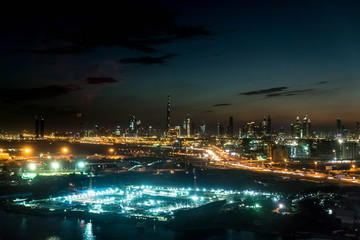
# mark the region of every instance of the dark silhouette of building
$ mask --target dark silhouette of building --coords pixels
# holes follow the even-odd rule
[[[229,118],[228,136],[231,138],[232,138],[234,134],[233,129],[234,129],[233,126],[233,118],[231,115]]]
[[[336,121],[337,131],[337,135],[343,135],[344,129],[345,127],[343,126],[341,121],[339,117],[338,116]]]
[[[271,120],[270,115],[268,115],[267,124],[267,134],[271,134],[272,127],[271,124]]]
[[[218,136],[222,136],[223,134],[223,128],[221,124],[222,123],[218,123],[217,126],[217,134]]]
[[[40,137],[43,138],[44,138],[44,119],[41,115],[40,124]]]
[[[39,138],[39,134],[40,124],[40,120],[36,115],[35,117],[35,137],[38,138]]]

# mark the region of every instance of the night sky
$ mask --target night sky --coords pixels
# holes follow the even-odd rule
[[[112,127],[119,125],[123,127],[128,124],[129,115],[133,114],[145,124],[165,129],[167,94],[171,95],[173,125],[180,125],[188,113],[197,125],[203,120],[209,129],[215,130],[217,121],[227,125],[229,116],[233,116],[236,128],[248,121],[260,122],[265,115],[271,115],[274,128],[290,125],[298,114],[301,118],[308,114],[315,129],[335,129],[336,117],[340,117],[348,129],[353,129],[356,121],[360,121],[360,1],[287,1],[130,1],[119,1],[121,6],[100,3],[77,6],[56,0],[46,5],[6,4],[0,17],[1,43],[0,47],[1,77],[0,107],[1,111],[0,128],[10,132],[33,128],[35,114],[45,116],[46,132],[78,129],[80,119],[76,117],[81,113],[85,126],[89,128],[96,124]]]

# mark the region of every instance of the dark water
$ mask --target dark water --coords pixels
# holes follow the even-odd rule
[[[212,240],[221,239],[236,240],[234,239],[259,240],[271,239],[276,240],[281,239],[281,237],[274,237],[265,235],[261,235],[245,231],[238,231],[228,230],[212,232],[189,233],[185,234],[180,232],[176,232],[166,228],[150,226],[144,230],[137,230],[133,224],[119,223],[114,222],[108,223],[84,221],[80,219],[72,218],[48,217],[42,217],[19,214],[7,213],[0,210],[0,240],[27,239],[27,240],[38,239],[50,240],[71,239],[97,240],[102,239],[154,239],[158,240],[167,239],[207,239]]]

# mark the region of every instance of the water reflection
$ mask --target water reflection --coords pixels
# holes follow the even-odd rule
[[[86,223],[83,233],[83,239],[86,240],[92,240],[96,239],[96,238],[93,233],[93,226],[91,222],[87,222],[89,223]]]

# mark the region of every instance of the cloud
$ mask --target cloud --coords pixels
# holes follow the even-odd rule
[[[24,22],[30,26],[36,26],[36,29],[42,29],[42,35],[28,34],[33,30],[26,27],[21,27],[13,30],[18,37],[27,33],[27,37],[37,41],[39,48],[23,51],[38,54],[51,54],[55,55],[64,54],[78,54],[90,52],[99,47],[112,47],[117,46],[146,53],[154,53],[159,52],[154,46],[173,42],[182,39],[190,39],[198,37],[209,37],[214,36],[214,32],[199,26],[182,26],[175,22],[176,14],[165,10],[154,10],[154,8],[146,7],[141,8],[134,3],[123,1],[121,8],[110,8],[107,6],[94,5],[88,4],[79,10],[75,9],[54,9],[50,17],[48,12],[34,9],[28,13],[23,14],[19,14],[18,22]],[[38,36],[43,36],[42,39],[34,39]],[[38,16],[35,18],[30,18],[30,16]]]
[[[254,91],[247,92],[241,93],[239,94],[242,95],[254,95],[267,94],[271,93],[280,92],[289,88],[285,86],[281,86],[283,87],[279,87],[273,88],[265,89]]]
[[[87,85],[88,84],[94,84],[92,85],[98,84],[109,83],[113,83],[117,82],[117,80],[113,78],[107,77],[90,77],[86,78]]]
[[[325,84],[329,82],[327,81],[319,81],[321,82],[317,82],[317,84]]]
[[[13,102],[31,100],[35,100],[46,99],[55,97],[68,94],[71,92],[81,90],[81,87],[76,85],[50,85],[50,86],[35,88],[27,88],[29,89],[21,88],[0,88],[0,100],[4,102]]]
[[[146,56],[135,58],[128,58],[120,60],[121,63],[126,64],[137,64],[150,65],[154,64],[165,65],[167,62],[167,60],[176,56],[179,56],[179,54],[169,54],[159,57],[154,57]]]
[[[273,97],[290,96],[301,95],[301,94],[313,91],[316,89],[305,89],[303,90],[299,90],[289,91],[277,93],[267,94],[266,97]]]
[[[214,107],[227,106],[232,105],[229,103],[221,103],[213,105]]]

